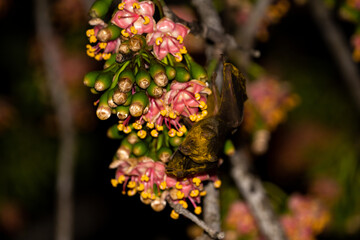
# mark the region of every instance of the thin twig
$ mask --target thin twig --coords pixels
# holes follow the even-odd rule
[[[192,221],[200,227],[206,232],[207,232],[210,237],[214,239],[224,239],[224,235],[225,236],[223,232],[218,231],[210,226],[188,210],[184,208],[181,204],[176,204],[171,200],[169,196],[167,197],[167,201],[172,208],[179,214],[183,215],[184,216]]]
[[[230,158],[232,165],[231,175],[234,180],[236,185],[241,192],[249,206],[257,222],[259,228],[262,233],[266,239],[273,240],[285,240],[286,238],[282,228],[273,210],[269,200],[264,189],[260,180],[254,175],[250,173],[249,168],[249,163],[250,161],[249,156],[244,149],[240,149],[235,152]]]
[[[56,44],[49,14],[49,9],[46,0],[36,0],[35,12],[36,16],[36,23],[37,37],[42,49],[42,54],[46,76],[46,82],[56,114],[57,123],[59,127],[59,146],[57,160],[57,180],[56,191],[57,195],[56,216],[56,223],[55,240],[68,240],[72,239],[73,211],[73,172],[75,148],[75,132],[72,120],[71,110],[69,98],[65,87],[60,67],[60,60],[59,51]]]
[[[347,48],[347,42],[344,37],[343,34],[332,18],[331,19],[330,13],[322,1],[317,0],[313,0],[308,2],[309,3],[313,17],[318,26],[329,49],[333,56],[347,86],[354,100],[358,110],[360,111],[360,76],[359,69],[355,62],[351,59],[351,53],[349,48]]]

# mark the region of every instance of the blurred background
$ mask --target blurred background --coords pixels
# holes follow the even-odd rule
[[[250,64],[247,75],[249,100],[246,105],[246,113],[242,131],[253,156],[254,170],[262,180],[279,215],[289,216],[289,212],[295,212],[297,202],[301,202],[299,211],[315,206],[317,212],[321,210],[318,230],[312,236],[292,235],[296,239],[330,239],[360,239],[360,178],[359,159],[360,109],[353,94],[357,89],[350,87],[334,53],[334,48],[329,46],[321,25],[314,15],[311,5],[305,1],[277,0],[270,5],[258,30],[255,47],[262,54]],[[0,23],[2,31],[0,42],[1,61],[0,116],[0,239],[53,239],[55,227],[56,181],[59,144],[59,125],[56,119],[54,106],[47,84],[42,46],[37,39],[35,21],[35,3],[31,1],[0,0]],[[93,103],[97,99],[83,84],[83,75],[89,71],[100,69],[102,64],[86,56],[88,20],[87,11],[92,4],[92,0],[52,0],[48,6],[55,38],[49,40],[58,49],[59,59],[58,66],[69,97],[72,117],[76,132],[74,174],[74,239],[144,238],[151,239],[192,239],[198,230],[187,219],[169,220],[170,209],[157,213],[137,199],[122,195],[120,190],[112,187],[109,181],[115,173],[107,168],[120,142],[106,138],[106,131],[114,123],[97,120]],[[360,58],[360,1],[355,0],[343,1],[324,1],[331,18],[345,40],[343,47],[347,50],[357,71]],[[214,4],[222,19],[226,31],[232,34],[245,23],[256,1],[244,0],[215,0]],[[236,235],[233,239],[251,239],[251,230],[234,230],[228,212],[236,201],[241,202],[241,197],[226,174],[227,167],[226,161],[219,174],[225,180],[221,191],[224,228]],[[196,11],[189,1],[166,1],[178,15],[187,20],[197,19]],[[191,35],[187,41],[189,52],[200,62],[204,62],[204,40]],[[310,222],[312,213],[303,213]],[[231,61],[236,62],[236,56],[228,56]],[[360,80],[357,74],[354,79]]]

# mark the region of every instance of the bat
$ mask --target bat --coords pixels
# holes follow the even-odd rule
[[[236,67],[229,63],[224,63],[223,70],[223,85],[221,93],[219,110],[215,108],[214,114],[194,124],[190,130],[182,143],[174,153],[170,159],[166,168],[166,174],[179,178],[182,178],[214,170],[218,167],[218,157],[223,147],[225,141],[229,135],[235,132],[242,122],[243,116],[244,103],[247,98],[246,91],[245,78]],[[217,95],[217,90],[212,93]]]

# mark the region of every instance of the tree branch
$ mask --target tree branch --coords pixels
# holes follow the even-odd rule
[[[310,6],[312,15],[320,30],[326,43],[336,62],[346,84],[354,100],[358,110],[360,111],[360,75],[358,67],[351,57],[350,49],[346,48],[347,44],[345,39],[339,27],[335,23],[331,17],[329,11],[326,7],[322,1],[317,0],[313,0],[308,2]]]
[[[55,109],[56,117],[59,128],[59,147],[57,159],[57,180],[56,191],[57,195],[56,216],[56,225],[55,240],[68,240],[72,239],[73,211],[73,172],[75,148],[75,132],[72,120],[71,110],[69,98],[64,85],[63,76],[60,67],[60,62],[59,51],[56,44],[49,14],[49,9],[46,0],[35,0],[36,23],[37,37],[42,49],[42,54],[45,70],[47,87],[50,93],[51,99]]]
[[[224,239],[225,236],[223,232],[218,231],[210,226],[188,210],[184,208],[181,204],[176,204],[171,200],[169,196],[167,197],[167,201],[172,208],[179,214],[180,214],[184,216],[192,221],[200,227],[206,232],[207,232],[210,237],[214,239]]]
[[[231,175],[242,194],[249,206],[257,222],[259,228],[262,233],[267,239],[272,240],[285,240],[286,238],[282,228],[273,210],[269,200],[264,189],[260,180],[254,175],[250,173],[249,168],[249,164],[250,160],[247,154],[244,149],[240,149],[235,152],[230,158],[232,165]]]

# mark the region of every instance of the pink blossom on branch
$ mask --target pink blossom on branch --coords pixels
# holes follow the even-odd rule
[[[150,33],[153,32],[155,24],[153,17],[155,11],[154,4],[150,1],[146,1],[138,2],[138,0],[123,0],[118,6],[118,10],[112,18],[111,22],[121,28],[123,28],[122,33],[126,37],[135,35],[136,34]]]
[[[174,23],[171,19],[164,17],[156,25],[156,29],[154,32],[147,34],[147,41],[148,45],[152,45],[155,54],[158,59],[162,59],[169,53],[176,57],[178,61],[182,61],[182,54],[187,52],[183,41],[185,37],[191,30],[184,25],[179,23]]]

